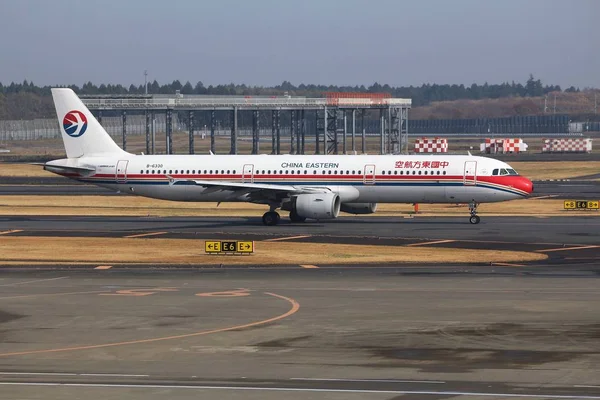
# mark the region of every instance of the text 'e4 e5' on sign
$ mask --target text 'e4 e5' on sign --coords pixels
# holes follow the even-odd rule
[[[564,200],[564,210],[598,210],[600,201],[596,200]]]
[[[240,254],[249,254],[254,252],[254,241],[205,241],[205,252],[209,254],[223,254],[227,253]]]

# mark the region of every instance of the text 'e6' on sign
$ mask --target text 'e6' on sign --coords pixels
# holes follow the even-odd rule
[[[599,200],[564,200],[564,210],[599,210]]]
[[[254,252],[254,241],[205,241],[205,252],[209,254],[223,254],[230,253],[237,254],[250,254]]]

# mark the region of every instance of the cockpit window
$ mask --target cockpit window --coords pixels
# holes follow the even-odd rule
[[[506,170],[508,169],[502,168],[500,171],[500,175],[509,175],[508,171]]]
[[[499,169],[494,169],[492,173],[493,176],[498,175]]]
[[[509,175],[518,175],[518,173],[513,169],[507,169],[507,170],[509,173]]]

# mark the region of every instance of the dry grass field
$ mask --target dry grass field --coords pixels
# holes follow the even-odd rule
[[[400,246],[383,246],[301,243],[267,242],[258,242],[255,246],[255,253],[247,256],[224,256],[203,254],[204,244],[202,240],[195,240],[192,246],[189,240],[177,239],[113,238],[92,238],[4,237],[0,242],[0,260],[3,264],[10,263],[31,263],[49,262],[72,263],[152,263],[158,266],[168,260],[169,264],[222,264],[232,265],[255,264],[271,265],[276,264],[308,264],[410,262],[439,263],[494,262],[522,262],[546,259],[546,255],[526,252],[456,249],[435,248],[435,250]]]

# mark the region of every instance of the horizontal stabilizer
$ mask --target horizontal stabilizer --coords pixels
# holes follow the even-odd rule
[[[41,163],[31,163],[31,165],[37,165],[42,166],[44,170],[61,174],[71,174],[73,173],[81,175],[86,175],[95,172],[94,168],[75,166],[68,166],[51,164]]]

